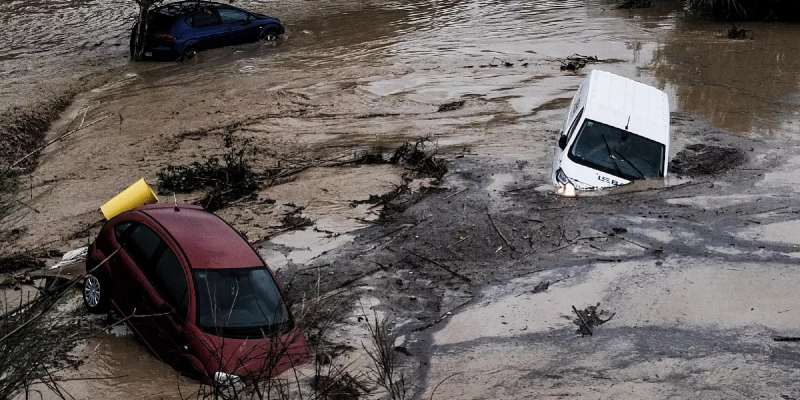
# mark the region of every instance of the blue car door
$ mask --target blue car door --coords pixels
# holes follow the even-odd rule
[[[201,9],[186,19],[186,23],[192,28],[191,30],[194,41],[194,45],[198,50],[219,47],[225,45],[225,29],[218,14],[214,8],[209,7]]]
[[[217,11],[222,21],[225,31],[224,46],[234,45],[257,41],[259,38],[259,26],[253,22],[254,18],[248,13],[234,8],[220,7]]]

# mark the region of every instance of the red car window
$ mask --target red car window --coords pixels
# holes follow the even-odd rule
[[[139,264],[140,268],[144,267],[149,263],[158,247],[162,242],[159,236],[151,229],[141,224],[136,224],[136,227],[131,230],[126,239],[123,239],[123,245],[135,261]]]
[[[188,311],[188,303],[189,299],[187,282],[182,266],[172,250],[165,247],[159,258],[154,274],[150,279],[156,289],[162,296],[165,301],[173,307],[181,319],[185,319]]]

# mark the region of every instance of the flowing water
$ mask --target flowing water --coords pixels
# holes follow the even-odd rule
[[[575,53],[596,56],[605,62],[585,68],[602,68],[667,90],[673,110],[698,115],[738,135],[765,140],[791,139],[800,129],[795,120],[800,110],[800,40],[800,25],[747,23],[751,38],[730,41],[725,34],[728,25],[695,18],[669,7],[638,10],[616,10],[613,3],[594,0],[515,1],[501,0],[380,1],[333,0],[276,2],[240,0],[234,4],[279,17],[287,27],[287,37],[279,47],[256,44],[208,51],[188,63],[129,63],[128,54],[129,31],[138,9],[131,0],[11,0],[0,3],[0,108],[30,104],[87,76],[108,74],[115,85],[103,89],[118,107],[138,107],[143,100],[134,96],[137,89],[148,88],[147,103],[166,107],[188,99],[197,107],[209,107],[224,94],[236,93],[253,100],[253,83],[283,78],[271,87],[289,88],[301,93],[328,87],[334,92],[339,84],[356,85],[364,100],[348,105],[354,115],[373,114],[373,100],[390,98],[399,107],[409,109],[463,98],[492,104],[491,112],[441,119],[403,120],[408,131],[451,132],[439,145],[474,144],[482,154],[522,158],[530,130],[557,130],[562,112],[585,73],[561,72],[558,59]],[[176,375],[152,359],[131,336],[93,338],[75,351],[92,359],[83,375],[126,376],[118,379],[96,379],[87,384],[65,383],[75,398],[109,397],[128,398],[177,396]],[[376,121],[366,124],[340,120],[340,129],[366,133],[395,129],[398,121]],[[296,120],[275,122],[288,129],[314,131],[332,123]],[[484,132],[499,123],[504,131],[488,137]]]

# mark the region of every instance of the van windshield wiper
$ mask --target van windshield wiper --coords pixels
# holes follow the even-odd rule
[[[607,151],[609,158],[612,162],[617,172],[618,176],[622,176],[622,172],[613,156],[613,154],[609,144],[604,134],[601,134],[602,139],[603,138]]]
[[[613,150],[616,154],[620,156],[620,158],[633,168],[641,178],[645,180],[647,179],[643,173],[629,160],[623,155],[619,152],[615,150]]]

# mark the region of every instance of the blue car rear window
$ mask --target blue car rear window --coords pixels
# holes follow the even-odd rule
[[[221,23],[219,18],[216,14],[209,10],[202,10],[195,14],[187,20],[188,24],[193,27],[206,27],[220,24]]]

